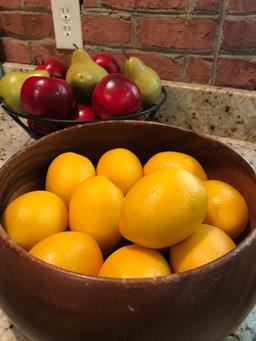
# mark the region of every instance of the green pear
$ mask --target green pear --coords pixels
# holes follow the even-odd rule
[[[161,93],[161,82],[160,78],[156,72],[151,68],[145,65],[139,58],[135,57],[131,57],[125,61],[124,70],[125,75],[130,79],[136,83],[139,88],[141,92],[142,100],[142,104],[145,109],[155,103],[159,97]]]
[[[85,50],[81,49],[77,48],[79,49],[74,50],[73,54],[72,52],[71,60],[71,64],[80,62],[84,62],[86,60],[92,60],[90,56]]]
[[[106,70],[93,61],[87,52],[81,49],[76,49],[72,55],[71,61],[71,65],[66,75],[66,80],[71,86],[73,90],[74,95],[77,101],[82,102],[86,100],[90,100],[93,91],[98,82],[108,74]]]
[[[34,70],[30,71],[14,71],[6,74],[0,81],[0,96],[8,107],[13,111],[17,113],[22,113],[23,109],[20,97],[20,93],[22,86],[26,79],[32,76],[49,76],[48,71],[44,70]]]

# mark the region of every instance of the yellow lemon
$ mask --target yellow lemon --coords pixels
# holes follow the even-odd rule
[[[163,276],[171,274],[170,268],[167,262],[163,256],[158,251],[149,249],[136,245],[130,245],[121,248],[112,253],[106,260],[103,265],[98,275],[103,277],[122,278],[135,278],[152,277]]]
[[[204,182],[206,188],[208,193],[208,212],[204,222],[218,227],[228,234],[232,238],[239,236],[243,231],[247,225],[249,216],[247,203],[243,197],[235,188],[224,182],[216,180],[209,180]]]
[[[135,154],[127,149],[121,148],[117,148],[108,151],[102,155],[97,165],[96,169],[97,175],[103,175],[105,176],[121,189],[124,195],[127,193],[130,188],[137,180],[143,176],[142,166],[139,160]]]
[[[89,159],[84,156],[71,152],[66,152],[56,157],[51,163],[48,169],[46,179],[46,190],[50,191],[56,194],[65,201],[68,206],[70,199],[73,192],[78,185],[90,177],[95,176],[95,169],[92,163]]]
[[[2,219],[3,224],[11,239],[12,239],[25,249],[29,249],[41,240],[52,234],[66,230],[68,226],[68,213],[66,205],[58,196],[53,193],[45,191],[33,191],[22,195],[17,198],[10,203],[5,210]]]
[[[170,261],[172,268],[175,272],[182,272],[196,268],[206,264],[219,258],[235,248],[235,245],[231,238],[224,232],[218,228],[213,226],[201,224],[197,228],[195,232],[188,238],[180,243],[176,245],[171,248],[170,257]]]
[[[199,177],[202,181],[207,180],[207,175],[200,163],[194,158],[190,155],[178,152],[170,151],[165,151],[156,154],[150,158],[144,166],[143,171],[145,176],[151,173],[164,168],[169,167],[178,167],[186,170]]]
[[[89,235],[77,232],[68,231],[54,234],[41,241],[30,250],[30,254],[52,265],[71,271],[86,275],[97,275],[103,263],[103,257],[100,248],[94,239]]]
[[[127,194],[122,208],[119,227],[122,235],[127,239],[142,246],[152,248],[164,248],[175,244],[190,236],[198,225],[204,220],[207,210],[207,193],[205,188],[200,179],[189,172],[180,168],[173,167],[157,171],[137,181]]]
[[[96,176],[87,180],[76,189],[71,198],[69,211],[70,225],[71,230],[82,232],[89,234],[97,241],[103,252],[105,254],[112,250],[117,245],[121,238],[118,226],[120,216],[120,212],[124,197],[122,191],[114,184],[104,176]]]

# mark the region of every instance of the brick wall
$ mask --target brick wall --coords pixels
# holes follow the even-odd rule
[[[179,81],[205,83],[251,89],[256,89],[256,0],[85,0],[82,9],[82,23],[85,48],[92,53],[105,51],[115,56],[122,65],[124,57],[120,50],[125,49],[128,54],[137,55],[157,70],[163,79]],[[1,60],[25,63],[37,63],[50,56],[62,59],[68,64],[70,57],[70,51],[56,50],[54,42],[54,35],[50,4],[50,0],[0,0],[0,24],[2,37],[0,46]]]

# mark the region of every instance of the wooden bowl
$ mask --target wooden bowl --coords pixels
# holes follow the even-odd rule
[[[255,229],[256,219],[256,179],[254,171],[244,159],[228,147],[211,138],[163,124],[133,121],[117,121],[78,126],[54,133],[36,142],[10,159],[0,171],[0,209],[1,213],[11,200],[22,193],[42,187],[47,167],[55,156],[66,151],[73,151],[86,155],[95,163],[105,151],[115,147],[125,147],[135,152],[143,162],[156,152],[167,150],[174,150],[188,153],[197,158],[205,168],[210,178],[226,181],[237,188],[246,198],[250,212],[250,222],[246,232],[236,249],[218,260],[195,270],[158,278],[120,280],[84,276],[62,270],[35,259],[9,239],[4,229],[0,226],[0,305],[12,322],[30,338],[38,340],[69,341],[84,340],[95,341],[100,340],[173,341],[208,341],[219,340],[239,325],[249,312],[256,302],[256,233]]]

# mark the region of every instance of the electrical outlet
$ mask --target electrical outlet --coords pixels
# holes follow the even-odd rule
[[[63,32],[65,37],[70,38],[72,37],[72,30],[70,25],[69,24],[65,24],[63,27]],[[74,49],[74,46],[73,47]]]
[[[80,48],[84,47],[83,46],[82,29],[81,23],[80,6],[80,0],[51,0],[52,12],[53,14],[54,28],[57,48],[62,49],[75,49],[74,45]]]
[[[68,21],[72,18],[71,17],[70,9],[66,7],[62,7],[64,8],[60,8],[60,15],[62,19],[62,20],[67,21]]]

